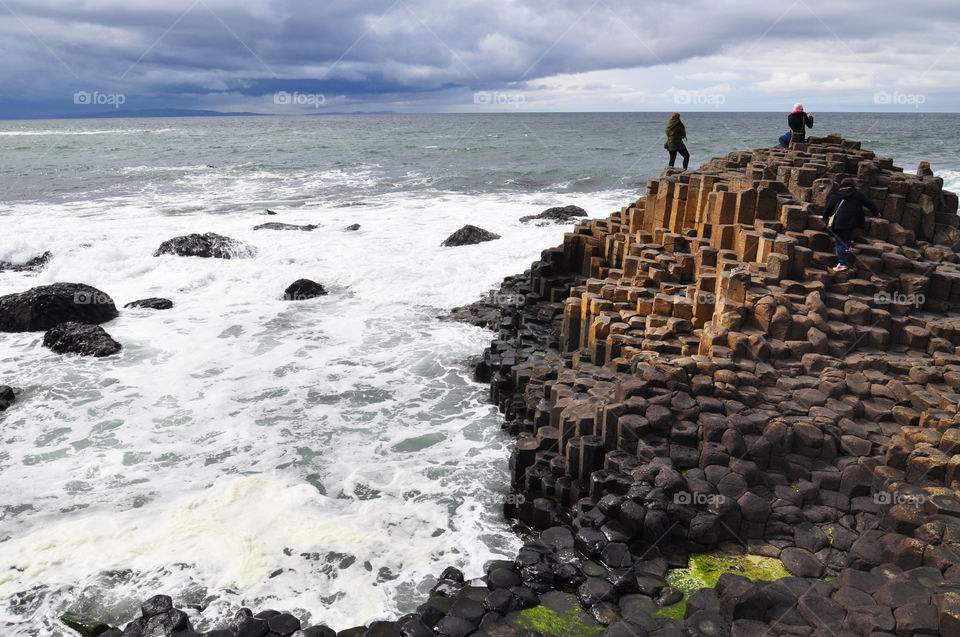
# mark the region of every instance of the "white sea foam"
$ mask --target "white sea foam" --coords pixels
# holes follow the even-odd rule
[[[0,273],[0,294],[61,280],[91,283],[122,304],[146,296],[168,296],[176,305],[170,311],[126,310],[104,327],[125,346],[119,356],[96,360],[59,356],[42,347],[40,333],[9,334],[0,339],[0,378],[25,390],[4,420],[4,447],[0,455],[4,502],[17,504],[0,521],[1,618],[15,635],[56,634],[56,615],[88,598],[93,611],[129,621],[133,601],[163,589],[182,602],[197,589],[215,595],[198,621],[213,627],[240,604],[299,609],[338,629],[410,610],[422,600],[421,580],[452,563],[478,577],[486,559],[511,554],[518,542],[499,514],[496,496],[505,492],[508,439],[499,433],[499,415],[486,401],[486,388],[469,382],[463,360],[489,344],[488,331],[434,319],[441,311],[475,299],[504,277],[526,269],[544,247],[560,243],[567,227],[520,224],[517,218],[560,203],[580,204],[599,217],[632,197],[625,193],[557,198],[542,194],[505,200],[499,197],[382,195],[362,207],[278,206],[272,218],[250,210],[156,214],[157,199],[128,197],[66,205],[17,204],[8,209],[18,226],[17,240],[0,244],[0,258],[53,252],[51,263],[40,274]],[[150,256],[162,241],[179,234],[209,231],[233,237],[259,248],[256,258],[229,260]],[[504,235],[498,242],[442,249],[441,240],[467,222]],[[284,287],[301,276],[321,281],[330,295],[297,303],[282,300]],[[254,225],[268,221],[320,225],[315,232],[253,231]],[[165,206],[221,206],[224,194],[216,191],[196,201],[170,196]],[[229,196],[242,200],[269,189],[237,181]],[[102,571],[132,572],[105,587]],[[342,232],[349,223],[362,224],[358,232]]]

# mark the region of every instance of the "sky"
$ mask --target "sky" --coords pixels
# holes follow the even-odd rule
[[[0,117],[82,116],[105,111],[169,108],[284,114],[339,112],[788,111],[799,100],[808,111],[955,112],[960,110],[960,8],[958,0],[889,1],[811,0],[676,1],[636,0],[243,0],[0,0]]]

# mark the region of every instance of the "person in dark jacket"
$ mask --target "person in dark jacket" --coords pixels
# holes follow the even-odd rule
[[[802,104],[798,103],[794,105],[794,109],[788,116],[788,124],[790,129],[793,134],[791,140],[792,141],[801,143],[805,141],[805,131],[807,127],[813,128],[814,122],[814,116],[805,112]]]
[[[683,158],[683,168],[685,171],[688,167],[690,155],[683,141],[686,137],[686,133],[685,126],[680,118],[680,114],[676,112],[671,117],[666,127],[667,141],[663,147],[669,151],[669,166],[673,168],[678,152]]]
[[[839,272],[847,269],[847,252],[852,244],[854,228],[865,228],[865,214],[863,209],[866,208],[875,216],[878,212],[876,205],[868,199],[864,193],[855,187],[855,180],[846,177],[841,184],[840,188],[832,193],[826,203],[823,214],[829,232],[834,236],[838,260],[835,270]]]

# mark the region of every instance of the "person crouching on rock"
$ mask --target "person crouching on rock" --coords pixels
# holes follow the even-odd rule
[[[814,122],[814,116],[805,112],[802,103],[796,103],[793,110],[788,116],[788,123],[791,133],[791,141],[802,143],[805,141],[805,131],[807,127],[813,128]]]
[[[690,155],[683,141],[686,137],[685,126],[680,118],[680,114],[675,112],[671,117],[666,127],[667,142],[663,145],[669,152],[669,166],[674,167],[677,154],[679,153],[683,158],[683,168],[685,171],[688,167]]]
[[[832,193],[826,203],[822,217],[826,223],[828,231],[833,235],[835,241],[838,261],[835,271],[839,272],[847,269],[847,253],[852,245],[854,228],[865,228],[865,215],[863,210],[864,206],[875,216],[878,212],[876,205],[867,198],[865,194],[856,188],[856,183],[852,178],[847,178],[842,181],[840,188]]]

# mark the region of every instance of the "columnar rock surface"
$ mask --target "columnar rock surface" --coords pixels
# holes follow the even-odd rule
[[[737,581],[735,597],[761,601],[718,608],[726,632],[803,634],[829,629],[857,634],[954,634],[960,613],[960,502],[957,489],[960,473],[960,279],[957,198],[924,166],[912,176],[852,141],[833,135],[779,149],[732,153],[695,171],[668,170],[648,183],[646,196],[604,219],[584,221],[566,235],[562,246],[544,251],[527,276],[505,284],[525,294],[526,303],[505,311],[500,333],[478,368],[519,440],[510,462],[514,487],[526,496],[512,514],[537,531],[569,526],[581,557],[605,564],[607,582],[617,588],[614,570],[646,568],[651,558],[681,566],[688,554],[736,544],[757,555],[776,557],[805,585],[783,600],[771,585]],[[836,273],[832,238],[820,215],[831,191],[849,176],[881,209],[858,239],[851,270]],[[532,580],[547,588],[557,583],[557,571],[541,567]],[[697,599],[686,618],[705,612]],[[585,604],[610,603],[592,596],[580,597]],[[760,623],[734,630],[738,621]]]

